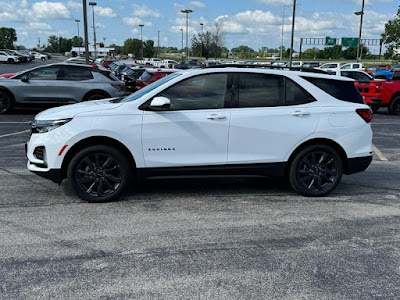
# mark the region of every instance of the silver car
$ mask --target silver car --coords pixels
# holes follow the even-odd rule
[[[125,95],[125,84],[108,71],[102,70],[89,66],[62,63],[41,66],[20,72],[9,78],[0,78],[0,114],[9,111],[12,107],[24,104],[65,104],[91,100],[116,97],[120,97]]]

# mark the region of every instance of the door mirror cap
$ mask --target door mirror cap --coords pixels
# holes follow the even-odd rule
[[[29,76],[25,75],[24,74],[21,78],[21,81],[24,82],[28,82],[29,80]]]
[[[170,99],[169,99],[165,97],[154,97],[150,104],[150,109],[153,110],[164,110],[169,109],[170,105]]]

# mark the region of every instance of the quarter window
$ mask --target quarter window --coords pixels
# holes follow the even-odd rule
[[[170,101],[170,110],[185,110],[208,109],[216,109],[224,107],[227,82],[227,73],[217,73],[215,74],[211,74],[196,76],[180,82],[171,87],[167,88],[157,96],[162,96],[168,98]]]

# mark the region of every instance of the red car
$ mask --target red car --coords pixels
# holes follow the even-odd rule
[[[3,78],[9,78],[15,75],[15,73],[4,73],[6,74],[1,74],[0,77]]]
[[[172,69],[168,69],[162,68],[164,69],[147,69],[136,81],[135,90],[138,90],[150,84],[151,83],[156,81],[166,76],[180,70]]]
[[[356,86],[364,98],[366,103],[371,106],[372,110],[375,112],[381,107],[387,107],[390,114],[400,115],[400,70],[395,69],[391,81],[370,81],[369,83],[355,82]]]

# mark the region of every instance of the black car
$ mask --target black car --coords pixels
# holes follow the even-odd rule
[[[199,68],[203,68],[205,65],[202,63],[196,60],[190,60],[186,61],[183,61],[176,65],[175,66],[174,68],[179,69],[184,69]]]
[[[122,72],[121,81],[122,79],[125,83],[125,89],[130,92],[134,92],[135,90],[136,81],[146,70],[146,68],[135,68],[133,69],[129,67],[126,67]]]

